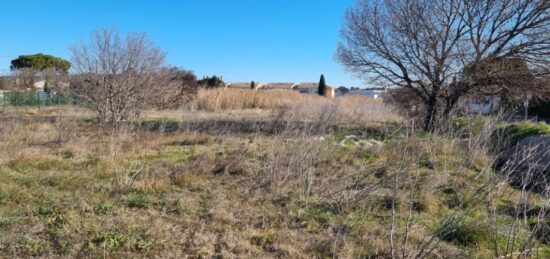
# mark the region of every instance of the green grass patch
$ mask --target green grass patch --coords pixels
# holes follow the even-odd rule
[[[101,232],[97,233],[94,233],[88,243],[88,249],[105,249],[110,250],[121,247],[125,244],[127,238],[124,234],[117,232]]]
[[[502,136],[504,136],[504,142],[510,147],[514,145],[518,142],[526,137],[530,136],[539,135],[546,135],[550,134],[550,125],[543,123],[538,124],[530,123],[516,123],[512,124],[508,124],[501,127]]]
[[[73,164],[65,160],[51,159],[42,160],[36,159],[27,159],[15,162],[9,167],[19,173],[29,173],[51,171],[67,171],[73,168]]]
[[[441,227],[439,232],[437,236],[442,240],[457,245],[467,247],[479,247],[483,244],[488,244],[491,240],[491,232],[489,227],[482,222],[478,220],[464,220],[466,221],[455,223],[451,222]]]
[[[126,201],[126,205],[130,208],[135,208],[142,209],[146,208],[151,205],[151,199],[145,194],[138,193],[136,194],[131,194],[127,197]]]

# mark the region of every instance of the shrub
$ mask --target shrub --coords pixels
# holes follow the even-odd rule
[[[205,88],[216,88],[225,87],[226,84],[225,83],[222,78],[223,77],[214,76],[210,76],[212,77],[203,77],[203,79],[199,80],[198,83],[201,86]]]
[[[514,124],[508,124],[503,127],[501,127],[502,135],[504,138],[504,142],[506,146],[510,147],[514,145],[518,142],[526,137],[536,135],[545,135],[550,134],[550,125],[543,123],[538,124],[530,123],[516,123]]]
[[[153,243],[145,240],[138,240],[135,244],[134,246],[136,250],[143,251],[148,250],[153,247]]]
[[[489,228],[481,223],[475,222],[464,221],[458,223],[452,222],[445,225],[440,229],[438,236],[441,240],[458,245],[467,247],[476,246],[481,243],[491,239],[491,234]]]
[[[114,248],[120,247],[125,243],[126,237],[122,234],[115,232],[100,232],[102,233],[97,233],[93,235],[93,236],[88,244],[89,249],[90,248],[104,248],[108,250],[110,250]]]
[[[318,94],[322,96],[325,96],[326,94],[327,88],[327,84],[326,86],[324,75],[321,75],[319,84],[318,89]]]
[[[147,196],[143,194],[135,194],[128,197],[127,202],[127,206],[131,208],[146,208],[149,204],[149,200]]]

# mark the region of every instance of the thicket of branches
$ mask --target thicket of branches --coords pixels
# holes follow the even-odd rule
[[[414,114],[422,123],[424,130],[432,131],[438,119],[449,115],[463,98],[475,93],[483,92],[514,93],[515,89],[535,91],[541,88],[537,79],[549,62],[550,40],[550,2],[543,0],[512,0],[490,1],[466,0],[400,0],[396,1],[376,0],[361,0],[358,5],[347,11],[345,24],[342,30],[342,41],[337,52],[337,58],[348,70],[365,79],[371,79],[377,83],[400,88],[397,104],[407,111],[414,107]],[[529,73],[510,73],[516,64]],[[503,66],[504,62],[513,66]]]
[[[96,111],[99,121],[103,123],[116,123],[126,120],[132,120],[138,118],[142,110],[147,107],[166,108],[173,108],[181,106],[186,98],[196,92],[197,80],[193,72],[175,68],[169,68],[164,65],[165,53],[143,33],[130,33],[124,37],[120,36],[118,32],[110,29],[98,29],[92,36],[90,42],[77,45],[71,48],[74,74],[71,78],[70,87],[71,92],[83,99]]]

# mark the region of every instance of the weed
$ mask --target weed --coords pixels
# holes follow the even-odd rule
[[[126,240],[126,236],[120,233],[116,232],[100,232],[92,235],[92,237],[88,243],[88,248],[92,249],[99,248],[104,248],[108,250],[113,250],[111,249],[122,247],[124,244]]]
[[[440,239],[448,242],[463,246],[471,247],[476,246],[483,242],[488,242],[491,240],[489,228],[481,222],[469,222],[453,223],[451,222],[441,228],[441,230],[438,235]]]
[[[113,204],[109,203],[98,203],[100,204],[96,204],[93,208],[93,211],[98,214],[103,214],[103,215],[108,213],[112,211],[114,207]]]
[[[5,217],[0,217],[0,229],[6,229],[10,227],[13,224],[13,220],[9,218]]]
[[[62,160],[42,160],[36,159],[38,160],[27,159],[29,160],[23,160],[18,162],[14,165],[12,165],[12,169],[18,172],[23,173],[41,172],[48,171],[64,171],[68,170],[72,168],[71,164],[66,161]]]
[[[260,234],[256,235],[255,235],[250,238],[250,243],[256,246],[258,246],[265,250],[265,251],[272,252],[275,250],[274,245],[274,234],[269,232],[268,232]]]
[[[154,245],[152,242],[141,239],[137,241],[136,241],[134,245],[135,250],[144,251],[151,249]]]
[[[145,194],[131,194],[126,200],[127,206],[131,208],[137,208],[141,209],[146,208],[150,205],[150,201],[149,197]]]

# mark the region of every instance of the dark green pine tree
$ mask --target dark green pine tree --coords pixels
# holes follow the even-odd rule
[[[251,84],[251,88],[253,91],[256,87],[255,81],[252,81]]]
[[[326,91],[327,87],[325,81],[324,75],[322,74],[320,78],[320,80],[318,88],[318,93],[319,95],[324,96],[326,95]]]

